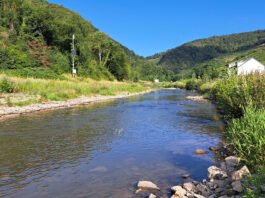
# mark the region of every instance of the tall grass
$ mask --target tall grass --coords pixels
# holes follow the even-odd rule
[[[258,109],[251,101],[250,104],[243,108],[243,115],[241,118],[233,119],[229,124],[227,131],[229,138],[230,142],[234,149],[240,156],[244,160],[247,165],[251,166],[255,165],[256,166],[265,166],[265,112],[264,108]]]
[[[26,78],[8,77],[4,75],[0,75],[0,79],[6,79],[12,86],[12,92],[29,94],[30,95],[40,95],[43,100],[65,100],[81,96],[102,95],[113,95],[124,92],[129,92],[131,93],[144,91],[148,89],[147,88],[135,83],[123,82],[98,81],[96,81],[90,79],[80,78],[72,79],[68,76],[65,77],[69,80],[38,79]]]
[[[227,79],[221,79],[217,80],[215,85],[210,92],[211,96],[215,99],[219,106],[221,106],[225,113],[228,118],[240,118],[243,114],[243,108],[247,106],[250,101],[258,108],[264,107],[265,101],[265,76],[263,72],[263,74],[255,73],[244,76],[234,76]]]

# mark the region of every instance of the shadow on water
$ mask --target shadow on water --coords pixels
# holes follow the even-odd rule
[[[170,185],[175,185],[181,182],[181,174],[190,173],[192,178],[200,180],[206,176],[206,168],[214,162],[212,153],[202,156],[196,156],[193,151],[198,148],[204,149],[217,144],[221,135],[223,124],[219,119],[215,108],[212,104],[189,101],[184,98],[192,93],[182,90],[164,90],[146,95],[102,103],[98,103],[66,109],[61,109],[53,111],[33,113],[0,122],[0,196],[13,197],[103,197],[142,197],[135,194],[135,185],[138,180],[150,180],[158,184],[161,189],[160,195],[167,195]]]

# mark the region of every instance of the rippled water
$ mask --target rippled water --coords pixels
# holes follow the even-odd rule
[[[193,93],[183,90],[163,90],[158,92],[126,99],[122,99],[110,102],[93,104],[79,107],[45,112],[33,113],[6,120],[0,122],[0,196],[25,198],[48,197],[68,198],[73,197],[111,198],[142,197],[146,194],[135,194],[137,180],[150,180],[157,184],[162,190],[157,193],[164,197],[168,196],[170,186],[182,182],[181,175],[188,172],[193,179],[200,180],[206,176],[208,166],[214,163],[214,157],[212,153],[206,155],[196,156],[193,151],[198,148],[204,149],[217,144],[222,132],[223,125],[219,118],[215,108],[211,103],[189,101],[184,98]]]

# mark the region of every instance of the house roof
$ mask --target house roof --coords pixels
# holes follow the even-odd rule
[[[242,63],[239,65],[237,66],[240,67],[241,67],[248,62],[253,59],[254,60],[260,64],[264,67],[264,65],[255,59],[253,58],[249,58],[247,59]]]
[[[230,67],[228,68],[237,67],[241,67],[248,62],[253,59],[254,60],[265,67],[264,65],[255,59],[253,58],[249,58],[243,61],[240,61],[232,63],[228,65]]]

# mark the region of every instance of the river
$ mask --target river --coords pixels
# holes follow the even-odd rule
[[[85,198],[115,198],[144,197],[147,193],[135,194],[137,181],[142,180],[149,180],[157,184],[162,190],[157,194],[167,198],[170,193],[170,186],[182,183],[182,175],[188,173],[193,179],[201,180],[207,176],[207,169],[210,165],[215,164],[215,157],[213,153],[198,156],[193,153],[197,149],[208,149],[208,147],[217,145],[222,136],[223,124],[214,105],[208,102],[199,102],[187,100],[186,96],[195,94],[185,90],[160,90],[154,93],[102,103],[97,103],[71,108],[27,114],[0,121],[0,197],[24,198],[49,197],[68,198],[72,197]]]

